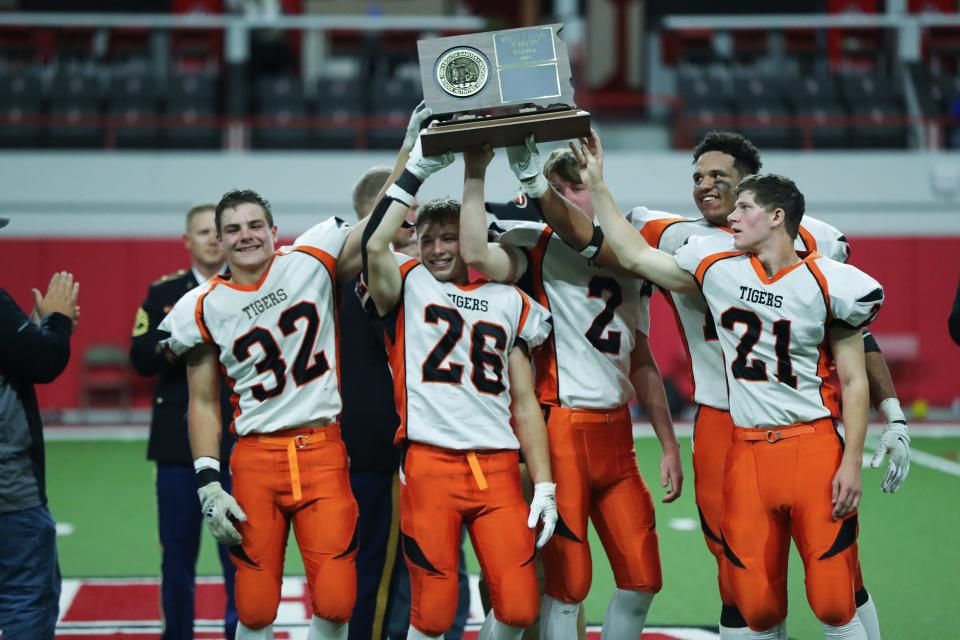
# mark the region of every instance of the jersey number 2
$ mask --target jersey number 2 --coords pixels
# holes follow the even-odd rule
[[[476,389],[481,392],[496,395],[507,389],[503,382],[503,361],[501,355],[486,350],[487,338],[492,339],[494,348],[501,353],[507,348],[507,335],[503,328],[497,325],[483,321],[478,321],[473,325],[470,338],[471,342],[470,357],[472,365],[471,380]],[[448,324],[448,329],[428,355],[422,366],[423,381],[456,384],[461,384],[464,366],[453,362],[446,367],[441,366],[463,335],[465,321],[456,309],[435,305],[428,305],[425,310],[425,321],[430,324],[439,324],[440,320]],[[488,368],[493,374],[493,378],[486,377]]]
[[[319,322],[319,316],[315,305],[305,300],[285,310],[280,316],[278,326],[283,336],[288,336],[297,330],[297,323],[305,320],[304,336],[296,356],[291,373],[295,383],[300,387],[318,378],[330,369],[324,351],[312,353],[317,337]],[[259,345],[265,357],[256,363],[255,368],[260,374],[270,370],[276,382],[272,387],[268,388],[259,383],[251,388],[252,395],[261,402],[281,394],[287,382],[287,364],[283,357],[280,347],[270,331],[262,327],[257,327],[235,341],[232,351],[236,361],[242,362],[250,358],[253,344]]]
[[[735,378],[751,381],[768,381],[766,363],[756,358],[749,359],[750,354],[760,338],[762,327],[762,322],[755,312],[738,308],[730,308],[721,315],[721,326],[732,331],[737,324],[743,324],[746,328],[737,347],[737,356],[730,366]],[[796,375],[794,375],[790,355],[791,324],[789,320],[778,320],[773,323],[774,345],[777,358],[777,378],[779,382],[795,389],[798,383]]]
[[[602,298],[604,290],[609,293],[604,308],[594,319],[585,335],[589,342],[601,353],[618,354],[620,350],[621,340],[621,331],[608,331],[606,336],[603,335],[608,326],[613,320],[615,316],[615,310],[623,301],[622,291],[618,282],[613,278],[601,276],[595,276],[588,282],[588,298]]]

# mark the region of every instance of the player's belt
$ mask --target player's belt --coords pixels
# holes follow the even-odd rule
[[[297,456],[297,450],[306,448],[324,441],[335,441],[340,440],[340,432],[338,423],[318,428],[300,428],[285,430],[278,433],[266,434],[253,434],[243,437],[247,439],[251,439],[260,444],[285,448],[287,452],[288,463],[290,470],[293,501],[298,502],[302,499],[302,494]]]
[[[614,409],[588,409],[561,407],[550,407],[550,414],[562,415],[571,423],[601,423],[610,424],[624,420],[630,420],[630,413],[627,405],[623,405]]]
[[[803,423],[773,428],[753,428],[735,427],[734,432],[734,437],[739,440],[748,441],[765,441],[772,444],[785,439],[802,436],[818,434],[835,434],[835,428],[833,420],[829,418],[825,418],[808,423]]]

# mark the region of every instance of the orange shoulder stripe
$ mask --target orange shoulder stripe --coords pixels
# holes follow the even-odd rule
[[[516,291],[520,294],[522,305],[517,332],[518,337],[522,331],[530,311],[530,303],[527,295],[523,291],[516,287],[515,286]]]
[[[203,312],[203,303],[208,294],[212,292],[219,282],[214,282],[210,289],[199,296],[194,313],[196,323],[202,338],[207,344],[214,344],[211,334],[205,323]]]
[[[643,226],[640,230],[641,235],[649,245],[655,248],[659,248],[660,242],[663,234],[667,228],[676,223],[690,221],[684,218],[662,218],[645,222]]]
[[[803,243],[806,250],[811,251],[817,250],[817,242],[812,233],[801,225],[799,228],[799,235]]]
[[[695,275],[697,282],[702,286],[704,277],[706,272],[712,265],[721,260],[745,254],[741,251],[729,251],[727,252],[721,252],[710,255],[704,258],[700,263],[697,268]]]
[[[336,259],[328,253],[315,247],[302,245],[294,248],[294,251],[302,252],[312,256],[322,263],[328,272],[332,282],[336,283]]]

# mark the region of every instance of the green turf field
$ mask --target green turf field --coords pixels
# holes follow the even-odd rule
[[[914,463],[905,487],[895,496],[880,493],[880,470],[864,470],[864,495],[860,518],[860,546],[866,586],[875,598],[885,638],[897,639],[953,638],[951,614],[960,590],[960,549],[954,540],[960,524],[956,495],[960,495],[960,477]],[[48,443],[47,475],[51,509],[58,522],[72,524],[73,532],[58,539],[62,571],[65,578],[93,577],[158,576],[160,559],[156,530],[153,466],[144,459],[145,442],[83,442],[54,441]],[[674,504],[657,506],[665,589],[655,601],[649,620],[651,624],[716,625],[719,610],[714,563],[703,542],[693,498],[692,473],[689,467],[689,439],[682,439],[686,479],[683,496]],[[804,640],[822,638],[822,628],[806,607],[800,561],[795,555],[791,560],[789,636]],[[599,624],[613,588],[612,575],[601,550],[595,557],[593,587],[587,602],[587,620]],[[914,434],[913,449],[953,461],[960,459],[960,438],[925,438]],[[641,468],[650,485],[658,485],[658,449],[655,439],[643,439],[636,441]],[[199,573],[214,576],[218,571],[211,537],[205,534]],[[288,573],[302,573],[302,567],[294,551],[288,553]],[[683,521],[697,523],[693,529],[682,529]],[[658,486],[651,486],[655,496],[663,495]],[[681,529],[671,526],[672,520],[680,520]],[[476,561],[471,558],[472,571],[477,571]]]

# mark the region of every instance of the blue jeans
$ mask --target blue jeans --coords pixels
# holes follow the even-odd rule
[[[162,548],[161,603],[164,625],[162,640],[193,640],[196,565],[204,530],[193,465],[158,463],[156,477],[159,535]],[[223,545],[217,545],[223,572],[226,593],[225,634],[229,640],[234,639],[237,623],[234,584],[235,569],[230,559],[228,549]],[[230,491],[229,469],[224,468],[221,473],[221,483],[226,491]]]
[[[61,578],[55,541],[56,532],[54,520],[45,504],[33,508],[0,514],[0,630],[3,640],[38,640],[53,639],[58,615]]]

